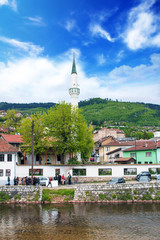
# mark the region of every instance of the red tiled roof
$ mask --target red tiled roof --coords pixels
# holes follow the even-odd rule
[[[20,135],[14,135],[6,134],[2,134],[0,135],[4,138],[3,139],[10,143],[23,143],[22,136]]]
[[[118,133],[124,133],[124,131],[119,129],[115,129],[112,128],[108,130],[115,131]]]
[[[0,138],[0,152],[2,153],[6,152],[4,153],[9,152],[16,152],[16,151],[15,147],[10,144],[4,140]]]
[[[157,142],[157,143],[153,141],[148,141],[146,142],[136,143],[136,148],[135,146],[130,148],[128,148],[124,150],[125,152],[129,151],[133,151],[138,150],[136,151],[141,150],[148,150],[157,149],[157,147],[160,147],[160,142]]]
[[[129,157],[127,158],[119,158],[114,161],[117,162],[128,162],[130,160],[131,161],[132,160],[136,162],[137,161],[133,158]]]
[[[120,142],[115,140],[115,141],[107,143],[106,145],[109,146],[131,146],[135,144],[135,142],[133,141],[125,141],[121,142],[123,141]]]

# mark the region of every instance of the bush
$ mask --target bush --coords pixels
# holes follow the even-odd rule
[[[68,161],[68,164],[71,165],[77,165],[81,163],[77,160],[77,157],[72,157],[74,158],[70,158]]]
[[[4,202],[10,199],[10,196],[2,191],[0,193],[0,202]]]

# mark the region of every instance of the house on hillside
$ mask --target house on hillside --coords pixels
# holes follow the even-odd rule
[[[93,138],[94,142],[98,142],[97,141],[109,136],[111,136],[115,138],[125,138],[125,135],[123,131],[119,129],[112,129],[114,128],[109,129],[105,127],[103,128],[102,128],[94,133],[94,134]]]
[[[0,133],[7,133],[5,134],[9,133],[14,132],[15,129],[11,128],[7,128],[2,126],[0,128]]]
[[[123,151],[123,157],[132,157],[137,160],[136,161],[137,164],[159,164],[160,162],[160,141],[139,141],[133,146],[124,150]]]
[[[4,110],[0,110],[0,118],[3,117],[5,117],[7,114],[8,113]]]
[[[123,157],[123,150],[134,145],[134,141],[119,141],[115,139],[114,140],[107,143],[108,142],[102,142],[101,146],[99,148],[99,154],[100,162],[114,163],[117,158],[122,157]]]
[[[0,138],[0,185],[2,185],[7,184],[8,180],[8,176],[9,178],[10,176],[11,184],[13,184],[14,177],[16,176],[16,171],[17,153],[16,148],[4,140],[5,139]]]

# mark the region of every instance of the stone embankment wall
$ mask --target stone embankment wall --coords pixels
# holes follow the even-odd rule
[[[140,184],[142,183],[134,184],[114,184],[88,185],[80,185],[75,187],[74,201],[85,202],[127,202],[133,202],[150,201],[148,202],[156,201],[160,202],[160,184],[158,183],[146,183]]]
[[[0,186],[0,202],[11,203],[41,203],[42,195],[42,189],[41,187],[29,186]]]

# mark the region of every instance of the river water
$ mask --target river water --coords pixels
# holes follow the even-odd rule
[[[103,239],[112,240],[160,240],[160,204],[95,204],[82,204],[40,205],[0,205],[0,240],[67,240],[99,240]]]

